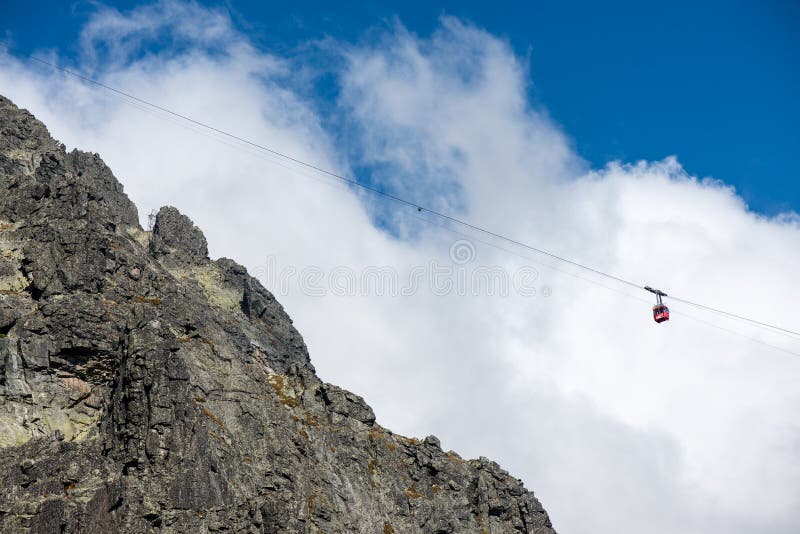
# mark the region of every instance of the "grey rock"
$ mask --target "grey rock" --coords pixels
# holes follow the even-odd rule
[[[20,350],[23,362],[25,367],[30,369],[37,370],[49,367],[49,344],[47,339],[39,337],[35,337],[20,343]]]
[[[0,383],[0,532],[199,532],[274,533],[339,532],[392,533],[554,533],[549,518],[535,496],[496,464],[485,459],[466,461],[453,452],[444,452],[433,435],[422,441],[394,434],[377,423],[374,412],[361,397],[318,379],[304,342],[275,296],[229,258],[210,261],[202,232],[174,207],[160,210],[151,236],[139,226],[136,209],[98,155],[64,149],[31,114],[0,98]]]
[[[20,357],[18,349],[13,339],[0,339],[0,352],[3,356],[5,377],[4,376],[5,395],[11,398],[27,398],[32,396],[31,389],[27,382],[22,361]]]
[[[441,442],[436,436],[430,435],[423,440],[425,444],[436,448],[441,449]]]
[[[340,415],[342,420],[349,418],[363,423],[370,426],[374,424],[376,419],[373,410],[366,403],[364,399],[352,393],[331,384],[324,384],[320,389],[322,399],[329,411],[333,413]]]
[[[14,298],[7,297],[0,301],[0,335],[6,335],[8,332],[22,315],[22,312]]]
[[[182,214],[175,207],[162,207],[156,216],[150,248],[151,254],[165,265],[176,266],[189,266],[200,265],[209,262],[207,242],[205,237],[200,229],[196,227],[188,217]]]

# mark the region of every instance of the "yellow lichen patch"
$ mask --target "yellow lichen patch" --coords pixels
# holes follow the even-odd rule
[[[8,241],[4,241],[0,235],[0,255],[8,259],[15,261],[20,261],[24,259],[24,255],[21,250],[16,246]]]
[[[8,403],[0,413],[0,449],[7,447],[21,445],[35,438],[51,435],[58,430],[66,441],[82,441],[94,430],[102,414],[102,410],[93,411],[91,415],[70,409],[59,409],[13,403]]]
[[[21,445],[29,441],[33,437],[28,429],[13,423],[0,420],[0,449],[7,447],[11,447]]]
[[[278,396],[280,402],[285,406],[292,408],[299,406],[302,402],[293,389],[289,384],[286,376],[278,374],[272,374],[267,378]]]
[[[23,149],[11,149],[4,151],[4,157],[20,166],[23,175],[30,176],[34,175],[42,160],[41,154]]]
[[[232,288],[226,287],[222,281],[221,272],[212,264],[210,265],[194,267],[190,269],[169,269],[170,273],[178,279],[190,279],[196,281],[202,288],[210,304],[230,311],[240,310],[241,293]]]
[[[26,278],[18,271],[13,274],[8,276],[0,276],[0,291],[6,294],[13,294],[22,292],[30,285],[30,281]]]
[[[152,232],[148,232],[135,227],[128,227],[127,232],[130,236],[144,248],[148,248],[152,236]]]
[[[0,220],[0,255],[8,259],[19,261],[24,258],[21,248],[11,237],[8,233],[11,230],[15,229],[20,225]]]
[[[180,341],[181,337],[184,337],[184,333],[183,330],[181,330],[169,324],[168,328],[170,332],[173,336]],[[189,340],[188,336],[186,336]]]

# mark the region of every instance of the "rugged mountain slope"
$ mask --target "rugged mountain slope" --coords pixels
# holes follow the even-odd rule
[[[396,435],[376,424],[373,411],[360,397],[317,379],[303,341],[277,300],[240,266],[229,259],[209,260],[203,233],[174,208],[161,208],[152,233],[141,230],[136,210],[113,175],[96,154],[65,150],[34,117],[0,96],[0,362],[0,512],[0,532],[363,532],[367,533],[448,532],[553,532],[546,512],[520,482],[486,459],[465,461],[453,452],[443,452],[433,436],[421,441]]]

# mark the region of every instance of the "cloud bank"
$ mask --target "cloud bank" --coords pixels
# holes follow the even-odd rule
[[[800,503],[800,428],[795,413],[800,401],[800,358],[772,347],[798,352],[798,341],[675,304],[673,321],[658,327],[651,321],[648,295],[484,236],[426,222],[428,215],[388,204],[295,164],[191,126],[12,55],[0,55],[0,91],[38,116],[66,145],[99,152],[121,180],[143,216],[160,205],[175,204],[205,230],[213,255],[239,259],[277,293],[305,336],[320,376],[365,396],[385,426],[410,435],[438,434],[444,446],[471,456],[491,456],[535,490],[561,533],[794,532]],[[223,10],[166,0],[123,12],[100,6],[82,30],[79,57],[69,61],[51,50],[38,53],[138,96],[324,168],[348,175],[357,169],[382,188],[589,265],[705,303],[791,327],[798,292],[794,277],[800,262],[800,223],[795,213],[769,218],[753,213],[725,182],[694,177],[674,158],[652,162],[613,163],[593,170],[575,153],[568,135],[528,101],[529,69],[506,42],[473,25],[446,16],[431,36],[416,36],[396,22],[357,44],[329,40],[315,44],[338,82],[338,97],[324,105],[308,90],[310,68],[302,59],[257,49]],[[330,290],[331,273],[391,270],[403,281],[437,267],[447,268],[454,283],[482,268],[512,274],[531,267],[534,294],[440,291],[426,281],[409,295],[384,294],[363,285],[341,296]],[[468,238],[475,248],[464,264],[450,256],[453,242]],[[309,287],[328,289],[317,297]]]

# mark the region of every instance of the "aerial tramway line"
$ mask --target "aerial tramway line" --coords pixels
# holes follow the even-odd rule
[[[240,143],[246,147],[236,145],[237,148],[248,148],[272,155],[353,186],[411,208],[420,213],[429,213],[443,222],[455,224],[461,227],[542,255],[627,286],[653,293],[656,297],[656,304],[652,307],[653,319],[659,324],[670,320],[670,309],[662,302],[665,297],[692,307],[724,317],[741,321],[800,341],[800,332],[669,295],[661,290],[638,284],[544,250],[453,216],[427,208],[411,201],[380,189],[306,162],[200,121],[158,105],[43,59],[30,55],[29,59],[106,90],[121,98],[126,103],[144,111],[151,112],[163,120],[184,121],[187,126],[197,127],[206,131]],[[786,349],[694,317],[690,315],[683,315],[708,325],[794,355],[800,356],[800,354]],[[223,139],[213,137],[218,141],[225,143]],[[203,133],[202,131],[191,128],[194,132]],[[608,289],[619,291],[610,287],[600,284]],[[589,279],[581,278],[587,281],[597,283]],[[507,249],[496,247],[515,254]],[[426,221],[436,225],[433,221]],[[10,48],[0,44],[4,48]],[[491,246],[495,245],[483,242]]]

